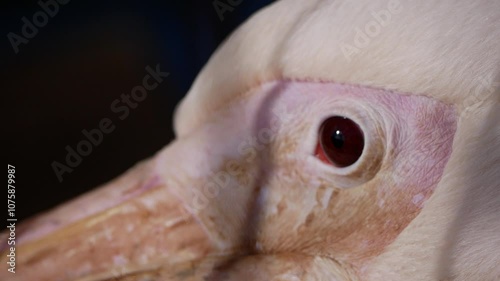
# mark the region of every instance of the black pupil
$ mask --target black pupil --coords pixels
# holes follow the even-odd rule
[[[342,147],[344,144],[344,136],[341,130],[335,129],[331,137],[331,141],[336,148],[342,148]]]

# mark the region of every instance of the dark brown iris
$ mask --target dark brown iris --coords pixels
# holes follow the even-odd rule
[[[337,116],[329,118],[323,122],[319,132],[319,142],[316,154],[321,160],[339,167],[347,167],[353,164],[361,157],[364,146],[364,136],[359,126],[353,121],[345,117]]]

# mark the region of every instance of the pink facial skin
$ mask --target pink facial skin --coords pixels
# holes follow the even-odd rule
[[[419,213],[439,183],[452,150],[452,143],[456,128],[456,114],[453,107],[427,97],[357,86],[329,83],[315,83],[296,81],[278,82],[279,89],[286,89],[275,94],[274,105],[284,106],[287,113],[299,117],[283,124],[271,145],[274,167],[266,185],[261,190],[259,201],[262,205],[257,237],[260,251],[272,253],[279,252],[299,252],[310,255],[328,257],[355,267],[360,267],[382,252]],[[361,159],[349,168],[337,168],[320,161],[314,156],[318,138],[318,130],[323,120],[336,115],[345,116],[357,122],[365,133],[365,148]]]
[[[257,267],[262,274],[246,280],[266,280],[295,268],[305,267],[314,262],[318,272],[334,272],[327,266],[338,266],[339,275],[328,275],[320,281],[354,274],[361,277],[361,268],[369,267],[371,260],[382,252],[420,212],[437,187],[451,153],[457,117],[453,107],[424,96],[329,82],[315,82],[283,80],[264,84],[220,104],[217,110],[195,113],[207,116],[206,121],[169,145],[151,160],[137,167],[121,178],[97,190],[42,216],[23,226],[24,232],[20,238],[18,266],[25,268],[15,280],[30,280],[36,275],[37,280],[69,280],[91,276],[114,276],[111,272],[121,272],[123,278],[132,273],[138,278],[154,264],[155,276],[169,278],[176,274],[171,265],[184,262],[195,265],[206,260],[214,261],[213,266],[205,266],[195,274],[215,277],[220,274],[242,280],[235,268]],[[319,127],[326,118],[338,115],[348,117],[357,123],[366,137],[362,157],[350,167],[338,168],[315,157]],[[286,261],[286,268],[274,262],[272,271],[264,260]],[[316,259],[324,259],[325,263],[317,263]]]

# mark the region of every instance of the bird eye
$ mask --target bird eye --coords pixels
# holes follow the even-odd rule
[[[318,144],[317,146],[315,155],[324,162],[341,168],[350,166],[356,162],[361,157],[364,146],[364,136],[360,127],[353,121],[345,117],[337,116],[333,116],[324,121],[320,128]]]

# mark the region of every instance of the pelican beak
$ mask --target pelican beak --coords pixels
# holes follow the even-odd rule
[[[246,159],[243,163],[235,151],[244,136],[245,127],[236,127],[223,120],[220,124],[199,129],[196,134],[176,140],[151,159],[139,164],[117,179],[94,191],[20,225],[17,231],[16,262],[17,273],[12,280],[84,280],[88,281],[107,280],[150,280],[145,277],[155,277],[159,280],[200,280],[215,266],[231,255],[244,253],[245,238],[241,237],[252,198],[256,169],[252,169],[255,159]],[[8,262],[7,249],[2,249],[2,264]],[[7,239],[7,233],[2,233],[2,240]],[[217,148],[213,143],[222,143]]]
[[[194,277],[205,274],[203,267],[208,270],[223,257],[224,253],[233,253],[238,243],[232,233],[236,233],[238,226],[237,220],[242,220],[243,213],[231,213],[224,209],[224,204],[216,204],[215,200],[221,197],[204,194],[203,183],[211,184],[214,193],[220,192],[216,181],[223,182],[224,178],[214,174],[213,183],[201,176],[191,182],[186,182],[189,176],[177,177],[173,180],[167,180],[168,174],[175,174],[181,152],[186,146],[177,142],[168,147],[153,159],[138,165],[123,176],[96,191],[25,223],[19,230],[20,237],[16,252],[17,280],[110,280],[114,278],[157,276],[171,278],[181,275]],[[8,262],[6,254],[2,254],[2,263]],[[235,223],[218,221],[220,217]],[[168,155],[175,156],[167,160]],[[200,266],[202,260],[206,266]],[[232,201],[239,197],[232,196]]]

